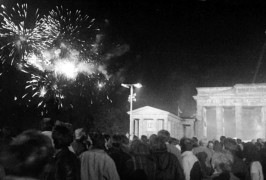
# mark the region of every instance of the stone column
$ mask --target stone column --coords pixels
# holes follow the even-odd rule
[[[139,121],[139,136],[141,137],[142,134],[143,136],[143,118],[140,118]]]
[[[194,121],[190,121],[192,122],[191,125],[192,137],[196,136],[195,135],[195,121],[193,120]]]
[[[138,131],[139,130],[138,126],[139,124],[137,119],[133,119],[134,129],[134,133],[133,134],[137,136],[139,136]]]
[[[261,116],[262,126],[263,134],[263,138],[266,138],[266,106],[262,106],[261,109]]]
[[[196,137],[197,137],[201,139],[203,135],[203,116],[202,118],[203,114],[203,107],[199,105],[197,105],[197,113],[196,117],[197,121],[196,124],[195,133]],[[180,128],[183,130],[183,127]],[[183,133],[184,135],[184,132]]]
[[[203,120],[202,118],[203,124],[203,137],[206,138],[207,138],[207,114],[206,116],[207,111],[206,107],[203,107],[202,110],[202,116]]]
[[[235,112],[236,128],[236,137],[238,138],[242,138],[242,132],[241,134],[242,128],[242,107],[241,105],[237,105],[236,107],[235,105]]]
[[[222,106],[216,106],[216,131],[217,129],[216,134],[216,139],[220,139],[220,136],[224,135],[223,132],[223,126],[224,128],[223,119],[224,119],[223,108]]]
[[[168,128],[168,118],[166,116],[164,119],[164,129],[169,131]]]

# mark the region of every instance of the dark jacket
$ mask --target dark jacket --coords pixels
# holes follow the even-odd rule
[[[80,178],[80,165],[79,161],[74,153],[70,152],[68,148],[65,148],[56,154],[55,159],[55,180],[79,180]]]
[[[248,170],[248,166],[246,165],[244,161],[235,155],[233,153],[234,160],[232,166],[232,172],[235,176],[241,180],[245,180],[247,175]]]
[[[128,154],[123,151],[122,151],[121,147],[111,147],[108,152],[109,156],[114,160],[117,170],[117,171],[119,175],[121,180],[125,180],[128,179],[127,173],[126,162],[131,158],[129,154]]]
[[[155,156],[157,166],[156,179],[157,180],[174,180],[178,179],[179,180],[183,180],[185,179],[183,171],[179,162],[176,156],[168,152],[157,152],[152,154]]]

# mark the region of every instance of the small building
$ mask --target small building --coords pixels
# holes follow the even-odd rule
[[[133,134],[139,137],[141,137],[141,135],[147,135],[148,137],[152,134],[157,134],[157,132],[163,129],[168,130],[170,133],[171,137],[174,137],[179,139],[183,137],[184,129],[182,122],[183,122],[181,118],[169,112],[149,106],[145,106],[134,110],[132,112],[132,122],[130,123],[132,126],[130,134]]]

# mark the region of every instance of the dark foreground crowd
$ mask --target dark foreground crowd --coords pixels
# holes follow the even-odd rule
[[[134,136],[133,140],[129,140],[126,135],[115,134],[111,136],[103,133],[87,133],[81,128],[73,130],[71,124],[60,122],[54,125],[48,121],[42,130],[28,130],[23,132],[9,140],[3,136],[1,140],[0,171],[0,180],[110,180],[199,180],[203,179],[226,180],[263,180],[266,169],[266,146],[262,139],[245,143],[238,139],[227,138],[223,136],[219,140],[208,141],[205,139],[198,141],[196,137],[191,139],[185,137],[179,140],[171,137],[168,131],[162,130],[148,138],[145,136],[138,137]]]

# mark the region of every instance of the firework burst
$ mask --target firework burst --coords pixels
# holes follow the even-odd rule
[[[67,45],[63,44],[58,48],[54,48],[48,51],[44,51],[37,55],[33,53],[28,55],[27,62],[21,69],[23,71],[31,74],[31,80],[27,81],[26,89],[29,92],[22,97],[24,98],[28,97],[32,98],[36,97],[41,101],[38,103],[38,107],[46,108],[46,102],[50,102],[48,101],[53,98],[59,109],[66,106],[74,107],[68,100],[78,96],[79,97],[93,97],[95,91],[103,88],[103,84],[108,84],[104,81],[108,81],[103,74],[99,71],[99,67],[94,64],[93,61],[86,60],[82,60],[83,56],[80,55],[79,51],[69,48]],[[99,82],[104,82],[100,87]]]
[[[24,61],[27,56],[27,54],[36,50],[40,51],[45,49],[51,46],[56,37],[58,36],[59,32],[56,25],[55,21],[48,18],[40,18],[38,13],[38,9],[34,12],[33,16],[30,12],[30,16],[29,13],[27,4],[18,4],[9,11],[3,4],[1,7],[1,11],[0,15],[3,20],[1,23],[0,34],[2,46],[1,48],[2,52],[1,58],[4,63],[7,59],[11,61],[11,66],[16,59],[19,61],[22,60]]]
[[[51,99],[58,108],[63,108],[66,104],[73,108],[72,100],[76,97],[83,97],[90,98],[91,103],[97,99],[95,95],[103,91],[108,84],[108,76],[103,64],[102,59],[98,53],[99,44],[100,42],[96,32],[98,29],[93,28],[95,19],[91,19],[86,15],[82,15],[81,11],[70,11],[61,7],[57,7],[41,18],[40,17],[37,9],[34,13],[34,16],[29,16],[27,3],[22,5],[17,4],[12,10],[7,10],[5,6],[1,6],[2,13],[0,15],[2,18],[0,33],[2,47],[1,48],[2,52],[0,57],[3,63],[9,59],[11,65],[16,64],[19,70],[30,75],[30,80],[27,80],[25,87],[26,92],[21,99],[33,98],[39,101],[37,106],[42,107],[45,112]]]
[[[65,9],[61,6],[62,7],[57,7],[53,10],[50,11],[48,16],[44,16],[48,19],[52,19],[57,22],[58,28],[60,30],[60,34],[58,38],[59,43],[65,43],[69,45],[73,48],[75,49],[79,49],[80,53],[81,53],[88,57],[89,56],[93,56],[95,52],[95,50],[92,54],[92,50],[95,45],[93,42],[95,38],[92,38],[93,32],[94,34],[100,29],[95,29],[93,25],[94,25],[95,19],[91,18],[87,15],[82,15],[81,11],[79,10],[73,11],[66,9]]]

